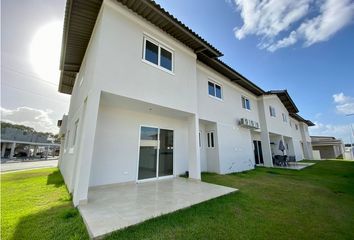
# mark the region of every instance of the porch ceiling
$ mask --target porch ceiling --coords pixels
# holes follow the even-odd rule
[[[134,99],[118,95],[105,92],[102,92],[101,97],[100,104],[106,106],[120,108],[128,110],[133,111],[152,114],[158,115],[175,118],[185,118],[193,116],[195,114],[187,112],[174,109],[147,102]]]

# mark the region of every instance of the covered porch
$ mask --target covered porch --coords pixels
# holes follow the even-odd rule
[[[133,183],[119,184],[95,187],[89,188],[88,199],[88,203],[83,205],[79,205],[79,210],[84,220],[91,238],[96,238],[117,230],[130,226],[161,215],[169,213],[227,194],[237,191],[237,189],[206,183],[200,181],[178,177],[178,178],[147,182],[137,184]]]
[[[273,166],[290,166],[289,162],[296,162],[295,152],[294,148],[293,139],[290,137],[277,134],[273,133],[269,133],[270,145],[271,153],[273,162]]]
[[[199,131],[198,116],[194,113],[174,109],[102,91],[93,96],[88,98],[81,122],[83,123],[80,130],[82,132],[79,150],[75,176],[73,180],[73,201],[75,206],[84,204],[90,201],[89,188],[113,184],[140,183],[144,181],[153,181],[176,177],[187,172],[190,178],[200,180],[200,162],[198,142],[198,135]],[[90,117],[97,116],[97,118]]]

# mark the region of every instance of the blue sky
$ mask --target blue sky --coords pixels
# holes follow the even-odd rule
[[[346,117],[346,113],[354,112],[354,0],[271,0],[266,4],[248,0],[156,0],[168,11],[225,54],[221,59],[265,90],[278,89],[287,89],[298,107],[302,116],[317,123],[310,132],[319,135],[333,135],[349,142],[349,124],[354,122],[354,116]],[[12,1],[4,1],[1,8],[2,22],[2,68],[1,72],[2,118],[5,120],[29,125],[43,131],[57,131],[56,120],[68,111],[69,96],[57,92],[58,61],[51,64],[56,74],[46,75],[35,67],[40,63],[30,55],[35,48],[33,43],[40,30],[49,25],[54,27],[63,22],[65,0],[29,0],[24,2]],[[47,46],[36,43],[43,48],[41,52],[54,56],[60,51],[60,47]],[[45,54],[41,59],[49,64]]]
[[[347,24],[332,35],[325,41],[317,42],[308,47],[304,46],[305,41],[299,41],[295,44],[288,47],[280,48],[273,52],[258,47],[265,35],[250,34],[240,40],[235,35],[234,28],[242,28],[244,21],[234,1],[200,0],[189,1],[185,0],[174,1],[168,0],[157,0],[159,4],[217,48],[224,53],[222,60],[265,90],[278,89],[287,89],[300,111],[300,115],[317,123],[317,126],[312,128],[311,133],[323,135],[335,135],[349,142],[349,124],[354,122],[354,116],[346,117],[345,113],[354,113],[354,29],[353,18],[354,12],[353,1],[343,1],[346,9],[351,3],[350,19]],[[299,20],[291,24],[288,28],[277,35],[280,39],[295,30],[303,23],[321,14],[318,10],[320,6],[312,5],[309,13]],[[283,11],[283,17],[292,10],[290,5],[289,11]],[[336,103],[333,95],[338,94]],[[274,2],[295,2],[293,1],[281,1]],[[262,25],[257,30],[262,31]],[[312,1],[302,1],[306,3]],[[321,34],[326,34],[323,30]]]

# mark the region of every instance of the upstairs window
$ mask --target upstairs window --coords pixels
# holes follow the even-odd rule
[[[282,113],[283,122],[287,123],[285,122],[287,122],[287,117],[285,113]]]
[[[173,70],[173,52],[164,47],[160,44],[156,42],[145,37],[144,38],[144,46],[143,59],[165,70],[167,70],[172,72]]]
[[[298,130],[298,125],[296,123],[295,126],[296,130]]]
[[[276,117],[276,112],[274,107],[270,106],[269,105],[270,116],[272,117]]]
[[[244,109],[251,110],[250,104],[250,100],[247,98],[243,96],[241,98],[242,102],[242,106]]]
[[[222,90],[221,86],[215,83],[209,81],[208,84],[208,91],[209,95],[215,97],[219,99],[222,99]]]

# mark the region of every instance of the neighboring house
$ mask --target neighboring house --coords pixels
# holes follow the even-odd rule
[[[1,158],[11,159],[15,157],[22,158],[37,157],[41,157],[51,155],[56,155],[56,152],[59,151],[59,144],[56,143],[54,138],[49,133],[45,133],[37,132],[32,128],[21,125],[15,125],[10,123],[2,122],[1,125]]]
[[[323,159],[330,159],[343,158],[344,154],[344,145],[341,139],[336,139],[335,137],[325,136],[311,136],[311,140],[313,149],[315,151],[319,151],[320,158]]]
[[[298,110],[286,90],[266,92],[217,58],[223,54],[155,3],[149,0],[133,1],[114,0],[96,1],[68,1],[66,10],[61,60],[61,75],[59,91],[72,95],[67,119],[61,130],[64,139],[62,155],[59,165],[75,205],[87,201],[88,188],[101,185],[129,182],[136,182],[177,176],[188,172],[190,178],[200,179],[202,171],[214,172],[222,174],[253,169],[256,164],[273,167],[272,155],[280,154],[277,146],[281,139],[287,147],[283,154],[294,155],[297,161],[304,158],[312,159],[311,143],[308,133],[308,126],[314,125],[309,121],[305,120],[298,115]]]

